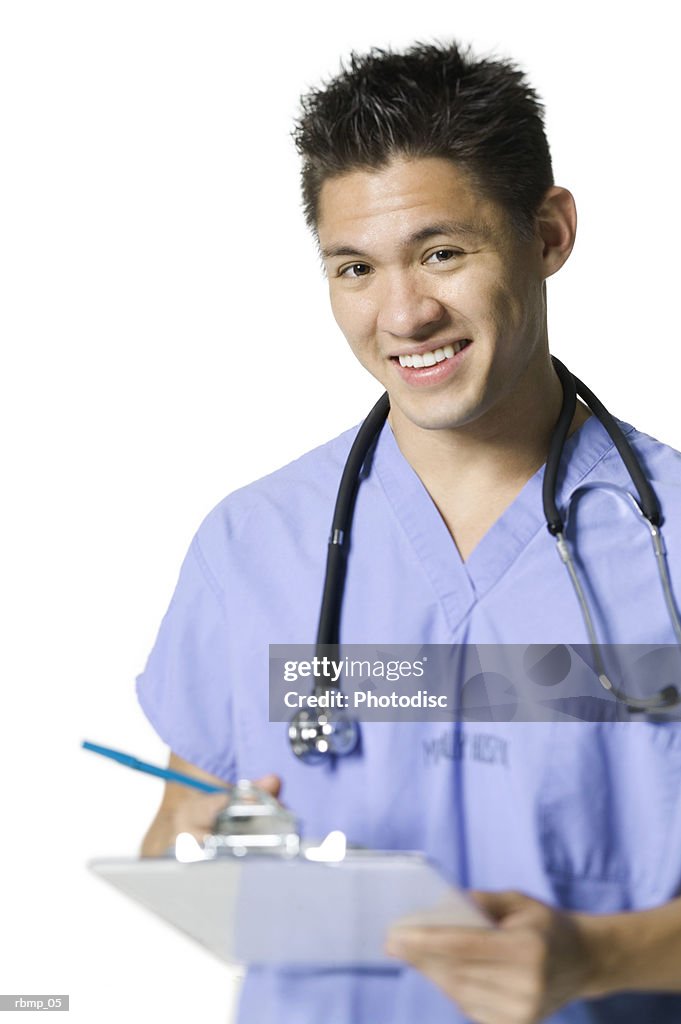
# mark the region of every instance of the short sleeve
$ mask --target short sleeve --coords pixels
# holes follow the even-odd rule
[[[227,624],[221,591],[204,558],[196,536],[183,562],[176,588],[144,670],[137,678],[137,695],[142,709],[158,734],[176,754],[198,767],[227,781],[234,781],[235,772],[231,704],[227,675]]]

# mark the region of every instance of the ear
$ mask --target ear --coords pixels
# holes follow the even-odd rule
[[[553,185],[546,193],[536,216],[537,231],[543,243],[541,258],[546,279],[562,267],[568,258],[573,248],[576,234],[577,219],[576,208],[573,196],[567,189]]]

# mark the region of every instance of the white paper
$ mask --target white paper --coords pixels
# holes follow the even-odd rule
[[[464,893],[448,885],[421,854],[352,852],[338,864],[311,863],[301,858],[286,860],[268,856],[228,857],[202,863],[182,864],[171,858],[91,862],[91,870],[195,940],[226,962],[250,964],[333,964],[337,966],[396,964],[383,950],[387,930],[392,923],[485,926],[491,925]]]

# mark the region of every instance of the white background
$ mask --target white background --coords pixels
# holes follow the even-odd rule
[[[568,266],[549,283],[551,348],[621,417],[681,449],[678,394],[679,344],[678,59],[673,5],[456,2],[225,3],[130,0],[76,2],[0,2],[0,268],[2,468],[1,656],[2,860],[0,992],[70,993],[74,1022],[227,1020],[230,980],[223,966],[88,875],[83,864],[94,855],[133,855],[157,805],[162,784],[80,751],[83,737],[163,763],[167,753],[137,707],[133,687],[168,602],[183,554],[200,519],[222,496],[358,422],[381,391],[353,359],[327,308],[325,286],[299,210],[297,158],[289,135],[299,93],[335,71],[348,50],[454,37],[521,62],[545,100],[557,182],[575,192],[580,218],[578,243]]]

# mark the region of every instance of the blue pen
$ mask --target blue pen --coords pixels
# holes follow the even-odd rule
[[[222,787],[207,783],[185,774],[151,764],[140,760],[132,756],[116,750],[91,743],[87,741],[82,741],[83,748],[112,759],[130,768],[137,770],[180,784],[206,792],[228,792],[227,787]]]

